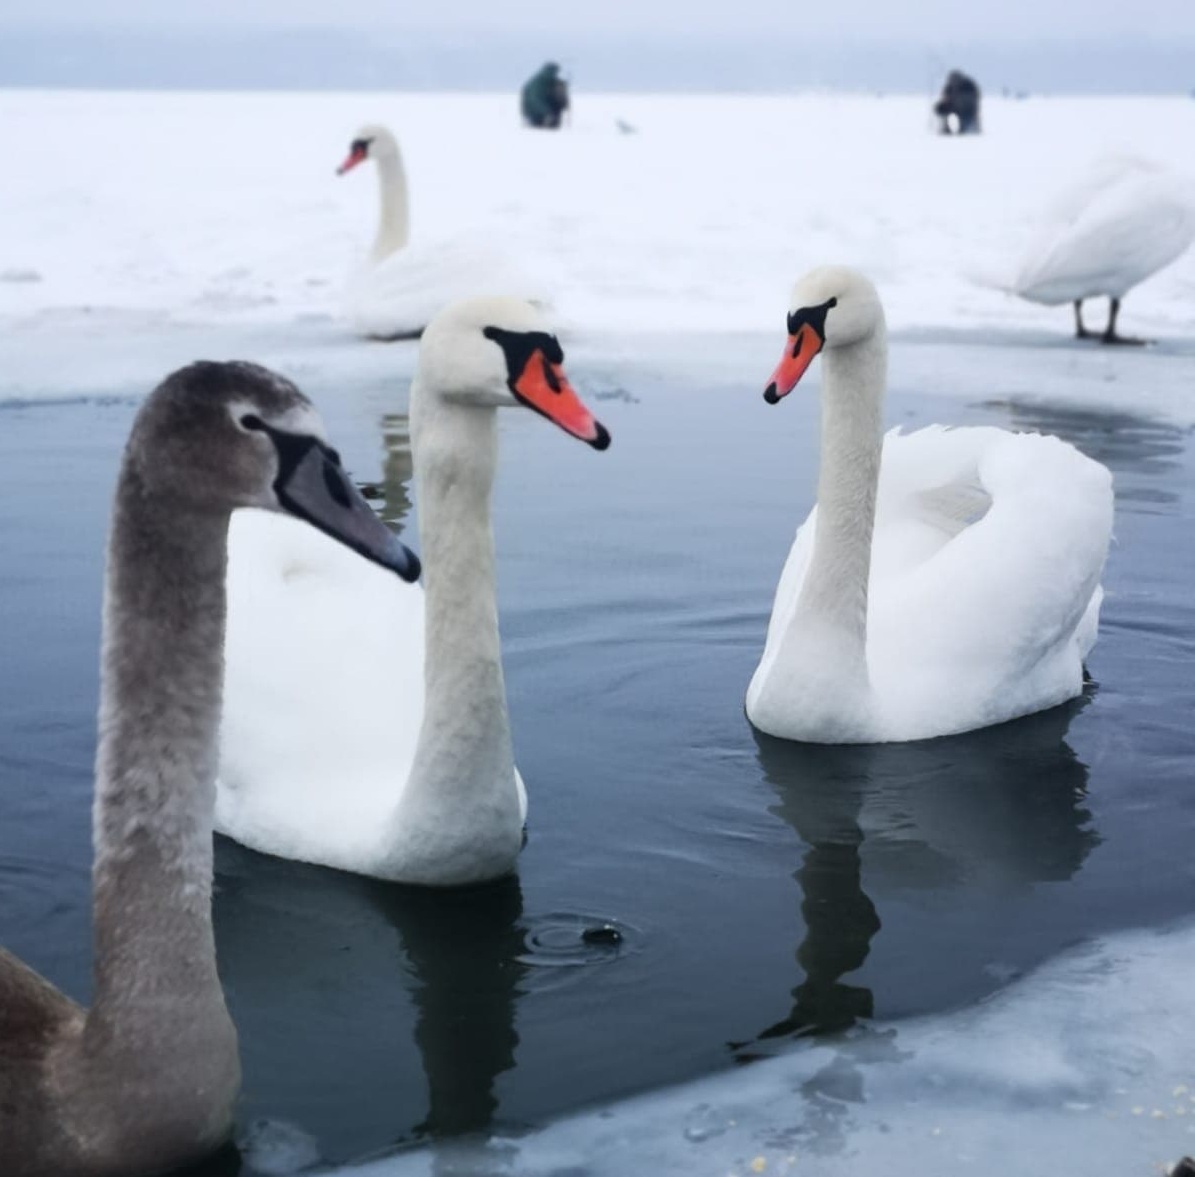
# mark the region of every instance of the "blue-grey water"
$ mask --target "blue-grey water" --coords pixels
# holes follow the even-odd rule
[[[755,736],[742,713],[743,690],[759,655],[776,579],[796,525],[812,504],[817,425],[811,396],[766,407],[756,387],[713,374],[696,379],[589,357],[571,373],[615,438],[608,453],[596,454],[527,412],[505,413],[495,515],[504,644],[516,752],[531,795],[529,835],[516,880],[444,894],[412,890],[265,857],[218,840],[215,918],[221,971],[240,1032],[246,1078],[240,1121],[283,1120],[313,1135],[324,1158],[339,1161],[418,1139],[540,1124],[569,1110],[751,1061],[819,1031],[959,1007],[993,991],[1060,950],[1103,930],[1160,924],[1195,910],[1194,678],[1195,462],[1189,431],[1144,415],[1063,407],[1004,386],[994,365],[990,389],[969,403],[915,396],[897,369],[887,417],[910,425],[947,420],[1056,431],[1113,468],[1117,491],[1116,535],[1091,689],[1076,704],[972,736],[868,748],[805,748]],[[142,386],[111,397],[82,386],[72,401],[0,403],[0,940],[79,999],[89,994],[89,819],[104,531],[116,465]],[[386,516],[413,529],[402,381],[314,379],[312,388],[355,475],[382,488]],[[583,943],[581,931],[607,921],[622,931],[621,945]]]

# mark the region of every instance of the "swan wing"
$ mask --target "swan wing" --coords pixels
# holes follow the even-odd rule
[[[250,847],[285,857],[367,871],[409,776],[424,710],[424,597],[420,586],[406,584],[303,523],[276,514],[240,510],[230,526],[225,696],[216,828]]]
[[[83,1010],[53,985],[11,953],[0,947],[0,1093],[4,1088],[4,1072],[23,1070],[25,1080],[32,1077],[26,1068],[46,1054],[51,1046],[64,1035],[81,1030],[84,1018]]]
[[[1113,503],[1110,472],[1058,438],[990,429],[934,429],[887,438],[884,462],[891,465],[883,513],[878,509],[868,628],[868,663],[874,686],[898,739],[966,730],[1044,708],[1080,692],[1083,657],[1094,640],[1100,597],[1100,580],[1111,536]]]
[[[1033,301],[1053,304],[1100,295],[1121,297],[1127,290],[1180,256],[1195,238],[1195,201],[1177,177],[1141,166],[1122,173],[1111,182],[1066,197],[1047,219],[1047,224],[1028,250],[1013,284],[1015,292]]]

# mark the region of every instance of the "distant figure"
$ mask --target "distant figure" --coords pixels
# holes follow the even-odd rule
[[[523,118],[529,126],[545,129],[559,129],[564,112],[568,110],[570,104],[568,84],[560,75],[560,66],[553,62],[547,62],[524,85],[521,92],[521,109]]]
[[[949,135],[953,132],[959,134],[980,133],[980,109],[981,93],[976,81],[959,70],[952,70],[948,75],[939,98],[933,109],[940,121],[939,133]],[[950,121],[952,116],[957,120],[957,127],[953,129]]]

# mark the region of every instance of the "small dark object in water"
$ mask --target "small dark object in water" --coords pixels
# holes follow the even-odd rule
[[[962,71],[952,70],[947,77],[940,96],[932,109],[940,121],[939,132],[948,135],[952,133],[962,134],[979,133],[981,92],[976,82]],[[956,121],[957,131],[953,129],[950,120],[952,116]]]
[[[1195,1177],[1195,1160],[1189,1157],[1183,1157],[1173,1168],[1170,1172],[1170,1177]]]
[[[620,945],[623,938],[621,932],[614,926],[610,924],[602,924],[593,926],[584,930],[581,937],[582,941],[589,945],[612,947]]]

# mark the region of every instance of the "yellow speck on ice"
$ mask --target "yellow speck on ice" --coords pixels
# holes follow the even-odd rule
[[[1152,1118],[1159,1119],[1165,1119],[1165,1113],[1160,1109],[1154,1109],[1151,1113]]]
[[[1144,1114],[1144,1108],[1140,1106],[1136,1106],[1131,1109],[1132,1115],[1139,1116]]]
[[[766,1158],[759,1156],[754,1158],[750,1166],[753,1172],[758,1173],[763,1173],[766,1168],[767,1164]]]

